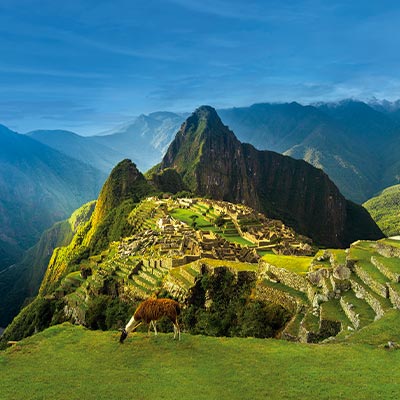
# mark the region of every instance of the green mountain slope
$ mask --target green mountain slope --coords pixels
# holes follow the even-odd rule
[[[377,196],[364,203],[364,206],[369,212],[383,232],[388,236],[400,235],[400,185],[395,185],[384,190]]]
[[[0,298],[0,326],[6,326],[19,311],[24,302],[29,299],[30,300],[37,294],[52,254],[55,249],[60,246],[67,246],[71,241],[76,232],[89,220],[95,205],[94,201],[81,207],[73,213],[69,219],[55,224],[49,229],[44,232],[37,244],[28,250],[21,261],[0,273],[0,292],[2,295]]]
[[[100,187],[105,178],[104,174],[90,166],[67,156],[26,136],[11,131],[0,125],[0,224],[1,228],[0,243],[0,248],[7,252],[4,259],[0,260],[0,269],[4,268],[17,261],[24,251],[35,244],[43,231],[56,222],[64,219],[69,216],[71,212],[90,200],[97,198]]]

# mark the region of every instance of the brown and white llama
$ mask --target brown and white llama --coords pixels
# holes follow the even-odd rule
[[[143,323],[149,324],[148,334],[152,324],[154,328],[155,334],[157,336],[156,321],[165,316],[170,319],[174,326],[174,339],[176,338],[176,334],[178,334],[178,340],[180,340],[180,329],[178,321],[178,317],[180,313],[180,306],[177,301],[170,299],[161,299],[149,298],[141,303],[136,310],[134,314],[122,332],[120,338],[120,343],[123,343],[129,333],[136,329],[140,325]]]

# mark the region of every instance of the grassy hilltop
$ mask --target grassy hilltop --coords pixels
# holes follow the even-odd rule
[[[0,382],[2,399],[53,399],[57,400],[92,399],[207,399],[295,399],[303,398],[334,399],[398,399],[400,372],[400,351],[387,349],[382,345],[389,340],[400,341],[400,322],[396,312],[390,312],[375,324],[358,332],[348,341],[319,345],[302,344],[270,339],[216,338],[184,334],[180,342],[172,340],[172,334],[161,334],[147,338],[145,334],[138,333],[131,335],[123,346],[118,343],[119,332],[113,331],[91,331],[68,324],[56,326],[23,341],[4,352],[0,353]]]

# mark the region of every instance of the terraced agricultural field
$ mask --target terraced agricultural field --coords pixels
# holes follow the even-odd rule
[[[397,248],[400,248],[400,240],[388,239],[382,239],[381,242]]]
[[[225,240],[242,245],[249,246],[254,244],[240,236],[236,229],[231,227],[234,223],[230,222],[231,226],[225,232],[223,228],[217,227],[211,223],[211,221],[204,217],[198,208],[193,207],[190,209],[186,209],[176,208],[170,211],[170,215],[174,218],[183,222],[184,222],[190,226],[194,226],[193,225],[194,220],[197,228],[206,231],[211,231],[223,237]],[[195,219],[191,218],[195,216]]]
[[[176,208],[169,212],[172,217],[185,223],[192,227],[194,220],[198,229],[213,231],[217,230],[211,222],[202,216],[201,212],[196,212],[191,209],[186,209]],[[192,217],[197,217],[193,220]]]
[[[313,259],[313,257],[303,256],[286,256],[269,253],[264,255],[262,259],[268,263],[280,268],[284,268],[289,271],[294,272],[300,274],[305,274],[308,270]]]

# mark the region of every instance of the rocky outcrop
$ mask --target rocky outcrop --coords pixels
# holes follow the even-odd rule
[[[260,151],[248,144],[241,144],[232,132],[222,123],[214,109],[206,105],[196,110],[185,122],[171,144],[163,160],[157,169],[174,168],[182,176],[185,183],[192,191],[202,196],[209,196],[216,199],[246,204],[255,209],[264,212],[268,217],[279,219],[301,233],[324,245],[342,247],[357,239],[354,227],[360,222],[347,217],[359,216],[361,207],[349,204],[326,174],[322,171],[301,160],[297,160],[269,151]],[[376,239],[384,236],[370,217],[368,213],[364,210],[367,215],[363,215],[363,231],[360,237]]]

